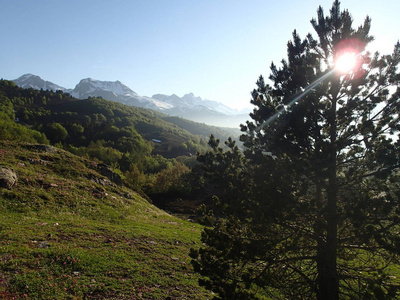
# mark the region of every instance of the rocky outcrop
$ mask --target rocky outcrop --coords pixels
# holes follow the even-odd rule
[[[28,158],[28,160],[30,164],[39,165],[45,165],[52,164],[53,162],[40,159],[36,159]]]
[[[110,166],[106,165],[107,164],[99,163],[101,164],[97,164],[97,169],[101,175],[105,176],[110,180],[116,184],[120,186],[122,186],[122,179],[120,175],[112,171]]]
[[[55,147],[49,145],[39,144],[27,144],[25,147],[28,149],[32,150],[41,151],[49,153],[58,153],[59,151],[59,149]]]
[[[96,183],[102,186],[110,186],[114,184],[107,178],[101,177],[100,177],[93,175],[89,175],[91,176],[87,177]]]
[[[18,179],[17,175],[13,169],[5,167],[0,167],[0,187],[2,187],[10,189],[15,186],[17,185]]]
[[[112,171],[111,167],[103,163],[98,163],[90,162],[89,165],[90,167],[105,177],[99,177],[93,174],[88,177],[88,178],[97,183],[103,186],[110,186],[114,184],[119,185],[117,186],[122,186],[123,182],[121,176],[113,171]]]

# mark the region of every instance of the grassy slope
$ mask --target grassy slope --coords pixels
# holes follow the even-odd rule
[[[0,165],[14,168],[19,178],[18,186],[11,189],[0,188],[0,208],[2,212],[0,219],[0,298],[61,299],[167,299],[207,299],[210,295],[197,285],[197,277],[193,274],[188,255],[189,248],[200,242],[200,226],[175,218],[158,209],[130,190],[113,185],[101,186],[91,179],[102,177],[96,171],[93,163],[64,151],[60,150],[55,154],[31,149],[25,145],[20,145],[9,142],[0,142]]]

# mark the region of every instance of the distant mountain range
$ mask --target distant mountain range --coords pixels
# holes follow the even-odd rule
[[[132,106],[142,107],[162,112],[172,116],[177,116],[197,122],[216,126],[236,128],[242,123],[249,119],[248,115],[250,110],[244,111],[239,111],[231,108],[217,101],[205,100],[190,93],[180,97],[174,94],[170,95],[156,94],[151,97],[141,96],[119,81],[101,81],[89,78],[83,79],[76,85],[74,89],[68,89],[51,82],[44,80],[36,75],[30,74],[26,74],[12,81],[22,88],[30,88],[56,91],[61,90],[65,93],[69,93],[74,97],[80,99],[86,99],[90,97],[98,97]]]

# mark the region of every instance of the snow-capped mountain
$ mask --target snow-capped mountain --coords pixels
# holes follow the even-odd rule
[[[159,100],[141,96],[119,81],[111,82],[113,81],[101,81],[89,78],[81,80],[76,86],[73,90],[64,91],[69,93],[74,97],[81,99],[85,99],[89,97],[101,97],[105,99],[113,101],[122,103],[128,105],[147,108],[161,111],[167,109],[172,108],[172,106]]]
[[[71,92],[71,96],[82,99],[87,98],[90,96],[93,96],[93,93],[98,93],[102,91],[109,91],[116,95],[121,95],[138,96],[138,94],[125,85],[118,81],[113,82],[109,81],[103,81],[95,80],[91,78],[87,78],[81,80]]]
[[[196,97],[193,93],[189,93],[180,98],[174,94],[170,96],[159,94],[153,95],[152,98],[160,100],[168,103],[174,106],[172,108],[177,108],[184,112],[189,109],[200,110],[204,108],[224,114],[230,115],[239,114],[237,110],[231,108],[219,102],[210,100],[204,100],[200,97]]]
[[[22,76],[15,80],[13,80],[17,85],[23,88],[31,88],[36,89],[51,90],[55,91],[60,90],[64,91],[66,89],[65,88],[51,82],[43,80],[43,79],[38,76],[31,74],[26,74]]]
[[[236,127],[247,120],[248,113],[240,113],[236,110],[232,109],[217,101],[204,100],[200,97],[196,97],[192,92],[180,97],[174,94],[170,95],[156,94],[151,97],[141,96],[119,81],[102,81],[89,78],[83,79],[76,85],[74,89],[67,89],[50,82],[42,79],[38,76],[30,74],[26,74],[13,81],[19,86],[25,88],[31,88],[49,90],[61,90],[66,93],[70,94],[74,97],[80,99],[86,99],[89,97],[98,97],[132,106],[142,107],[162,112],[172,116],[177,116],[194,121],[217,126],[230,127]]]

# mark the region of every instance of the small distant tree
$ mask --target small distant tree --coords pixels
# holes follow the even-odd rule
[[[71,132],[76,136],[77,136],[83,133],[84,131],[84,127],[82,125],[75,123],[71,125]]]
[[[130,187],[136,190],[141,190],[146,183],[147,181],[146,175],[142,172],[139,169],[136,164],[132,164],[130,167],[129,171],[125,173],[125,183]]]
[[[157,174],[151,190],[152,193],[173,193],[183,191],[184,188],[183,175],[187,174],[190,171],[189,168],[182,164],[178,163],[170,168],[163,170]]]
[[[86,147],[85,151],[89,156],[89,157],[98,159],[98,160],[110,165],[116,164],[122,158],[123,154],[123,153],[112,147],[107,146],[105,141],[103,140],[98,140],[96,141],[91,141],[88,146],[89,147]]]
[[[261,75],[253,92],[251,102],[255,107],[247,124],[242,126],[243,153],[231,140],[226,142],[228,150],[224,151],[215,138],[211,138],[209,144],[212,150],[198,157],[216,192],[216,201],[224,215],[210,227],[205,229],[202,236],[203,246],[192,253],[194,267],[203,277],[201,283],[217,293],[217,299],[341,299],[399,299],[400,209],[400,189],[399,182],[400,150],[399,131],[400,95],[398,66],[400,59],[400,44],[396,43],[392,55],[370,54],[364,49],[374,39],[369,35],[370,17],[366,18],[364,24],[354,30],[349,12],[340,10],[340,2],[335,0],[327,17],[320,6],[317,19],[310,21],[318,36],[315,40],[310,33],[303,41],[294,30],[293,40],[288,42],[288,57],[279,68],[272,63],[270,78],[274,86],[267,85]],[[353,56],[356,65],[350,70],[341,73],[335,65],[342,54]]]
[[[45,126],[44,131],[48,139],[54,143],[59,142],[64,142],[68,135],[68,132],[66,128],[61,125],[63,124],[57,123],[52,123]]]

